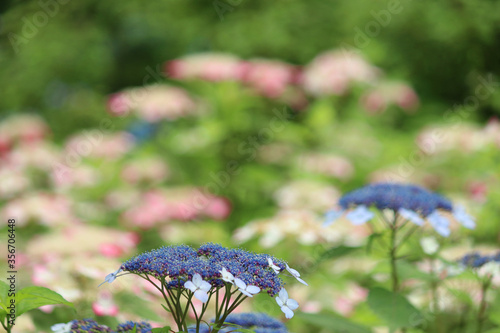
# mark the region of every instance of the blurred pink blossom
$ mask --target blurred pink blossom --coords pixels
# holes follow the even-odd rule
[[[384,82],[365,93],[361,98],[361,104],[368,113],[373,114],[383,113],[389,105],[394,104],[406,111],[413,111],[418,107],[419,101],[418,97],[414,90],[406,84],[397,82]]]
[[[322,174],[345,180],[351,178],[354,172],[354,168],[351,162],[347,158],[340,156],[331,154],[311,153],[306,153],[298,157],[298,164],[301,169],[309,172]]]
[[[344,95],[351,85],[358,82],[365,83],[371,83],[375,81],[379,74],[379,70],[367,62],[358,54],[353,51],[343,50],[333,50],[319,55],[304,69],[301,81],[304,88],[307,92],[314,96],[331,95]]]
[[[12,115],[0,122],[0,133],[2,133],[0,140],[4,145],[9,142],[19,141],[25,143],[29,143],[38,142],[44,139],[49,133],[49,128],[43,119],[37,115],[29,114]]]
[[[17,225],[21,227],[26,225],[30,222],[33,222],[49,226],[54,226],[67,224],[78,220],[74,214],[72,208],[72,204],[70,199],[60,195],[42,192],[35,192],[26,196],[17,198],[9,202],[0,209],[0,215],[6,219],[15,215],[17,221]]]
[[[120,158],[134,147],[134,140],[132,136],[125,132],[117,132],[108,134],[98,130],[94,130],[90,131],[84,131],[69,138],[66,142],[65,149],[64,159],[68,160],[70,157],[74,164],[78,164],[81,158],[86,157],[94,158],[115,159]],[[73,167],[77,165],[70,165]]]
[[[189,55],[182,58],[170,61],[166,65],[166,72],[167,76],[177,79],[200,79],[210,81],[240,80],[244,71],[246,70],[246,65],[233,55],[218,53],[201,53],[199,54]]]
[[[160,182],[167,178],[170,172],[168,166],[162,159],[156,158],[149,158],[135,159],[126,164],[123,168],[121,173],[121,177],[127,182],[133,185],[142,182]]]
[[[205,194],[200,190],[196,188],[172,188],[174,189],[152,190],[145,192],[137,202],[123,213],[122,218],[126,223],[146,229],[150,228],[158,224],[174,220],[187,221],[205,217],[217,220],[223,220],[231,213],[231,206],[228,200],[224,198]]]
[[[473,200],[480,203],[485,203],[487,199],[488,191],[488,183],[483,181],[470,181],[467,186],[467,190],[472,200]]]
[[[97,316],[114,316],[118,315],[119,311],[118,307],[113,300],[111,294],[108,292],[102,292],[98,294],[97,301],[92,303],[92,309]]]
[[[183,89],[171,86],[170,85],[155,85],[128,89],[119,93],[113,94],[110,98],[108,102],[109,111],[114,115],[122,115],[131,111],[135,111],[138,117],[149,122],[157,122],[164,119],[172,120],[194,114],[199,110],[199,104]]]
[[[288,85],[292,84],[297,82],[298,70],[292,65],[280,61],[272,60],[257,59],[246,62],[247,66],[242,80],[255,89],[258,93],[271,98],[276,98],[283,95]]]

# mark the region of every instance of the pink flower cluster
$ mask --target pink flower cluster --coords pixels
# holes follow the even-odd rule
[[[200,108],[199,103],[181,88],[158,84],[149,86],[128,89],[124,91],[111,95],[108,101],[108,109],[111,114],[117,116],[122,116],[134,111],[138,117],[149,122],[157,122],[164,119],[172,120],[194,114],[198,112]]]
[[[176,189],[154,189],[141,194],[136,204],[129,208],[123,213],[122,218],[125,223],[145,229],[151,228],[159,224],[174,220],[186,221],[193,220],[204,217],[216,220],[223,220],[228,217],[231,211],[231,206],[228,200],[224,198],[206,194],[196,188],[180,188]]]
[[[368,113],[373,114],[378,114],[383,112],[391,105],[397,105],[402,109],[409,112],[413,111],[419,106],[419,98],[413,89],[409,86],[403,83],[395,82],[383,82],[366,92],[361,98],[361,104]]]
[[[270,99],[277,99],[299,109],[308,104],[306,94],[315,97],[331,95],[345,95],[354,85],[376,86],[362,98],[362,103],[369,113],[382,112],[389,104],[395,104],[406,110],[414,110],[418,105],[418,97],[411,87],[403,84],[386,83],[380,80],[382,71],[369,63],[359,54],[350,50],[332,50],[319,55],[303,68],[298,66],[275,60],[263,59],[242,60],[232,55],[217,53],[204,53],[191,55],[167,62],[165,68],[167,77],[178,80],[188,80],[197,79],[215,82],[224,81],[236,81],[250,87],[255,92]]]
[[[8,153],[16,143],[32,143],[42,141],[49,133],[49,128],[41,118],[35,115],[16,115],[7,118],[0,123],[0,159]]]

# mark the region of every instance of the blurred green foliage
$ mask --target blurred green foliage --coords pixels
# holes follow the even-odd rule
[[[500,3],[496,1],[456,0],[398,0],[380,1],[358,0],[294,1],[202,0],[198,1],[166,0],[147,2],[128,0],[117,2],[90,0],[40,0],[16,1],[2,1],[0,9],[1,26],[0,59],[0,84],[3,88],[0,110],[11,112],[19,110],[35,110],[44,114],[60,138],[77,128],[95,126],[102,114],[106,95],[125,87],[142,85],[148,69],[159,69],[164,61],[190,53],[205,51],[229,52],[247,58],[256,57],[277,58],[299,65],[304,65],[321,52],[332,48],[353,47],[365,54],[372,62],[391,73],[394,77],[412,82],[426,105],[421,112],[425,114],[441,114],[455,104],[462,105],[467,97],[475,94],[479,75],[500,73]],[[478,104],[478,119],[484,119],[498,112],[500,93],[496,91]]]

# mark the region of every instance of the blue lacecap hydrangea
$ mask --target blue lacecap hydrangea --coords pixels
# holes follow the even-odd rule
[[[93,333],[97,332],[116,333],[129,333],[133,332],[135,325],[136,329],[136,333],[150,333],[152,329],[151,324],[144,322],[138,322],[128,321],[117,326],[116,330],[113,330],[107,326],[98,324],[94,319],[85,319],[81,320],[75,320],[71,322],[71,333]]]
[[[374,183],[348,193],[341,197],[338,203],[341,209],[336,209],[329,211],[326,215],[325,225],[329,225],[342,216],[344,216],[356,225],[365,223],[373,218],[374,214],[368,209],[373,207],[379,210],[389,209],[403,217],[418,225],[423,225],[426,219],[437,232],[443,236],[447,236],[450,234],[449,225],[449,220],[442,213],[447,212],[453,215],[454,219],[469,229],[473,229],[475,224],[472,218],[466,214],[464,209],[459,206],[455,207],[448,199],[439,194],[431,192],[417,185],[392,183]]]
[[[459,261],[459,263],[467,267],[475,268],[479,268],[484,265],[490,262],[499,262],[500,264],[500,252],[497,253],[493,255],[483,255],[477,252],[473,252],[475,253],[469,253],[462,257]]]
[[[263,313],[240,313],[236,314],[230,314],[225,321],[226,323],[235,324],[223,328],[218,332],[225,333],[240,333],[237,328],[240,327],[246,329],[250,329],[257,333],[287,333],[288,331],[283,323]],[[208,325],[204,324],[200,328],[200,333],[210,333],[210,328]],[[195,327],[190,327],[187,333],[195,333],[196,331]]]
[[[186,245],[172,246],[166,246],[135,256],[121,265],[122,270],[138,274],[147,274],[160,279],[168,277],[170,281],[167,285],[168,289],[182,287],[186,281],[191,280],[194,274],[200,274],[203,279],[215,287],[222,286],[221,272],[223,267],[236,277],[242,280],[248,285],[253,285],[267,291],[269,295],[273,296],[278,293],[284,284],[281,278],[269,267],[268,258],[271,258],[274,264],[284,270],[285,262],[269,255],[252,253],[241,249],[233,249],[224,247],[219,244],[207,243],[196,249]]]

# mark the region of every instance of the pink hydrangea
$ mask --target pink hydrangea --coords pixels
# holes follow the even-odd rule
[[[361,56],[353,51],[345,50],[335,50],[318,55],[304,70],[301,79],[302,84],[305,90],[313,96],[332,95],[343,95],[353,83],[371,83],[375,81],[379,74],[379,70],[370,64]]]
[[[246,68],[245,64],[240,61],[237,57],[228,54],[216,53],[202,53],[198,54],[190,55],[182,58],[170,61],[166,65],[166,72],[167,76],[177,79],[183,80],[188,79],[200,79],[210,81],[239,81],[241,78]]]

